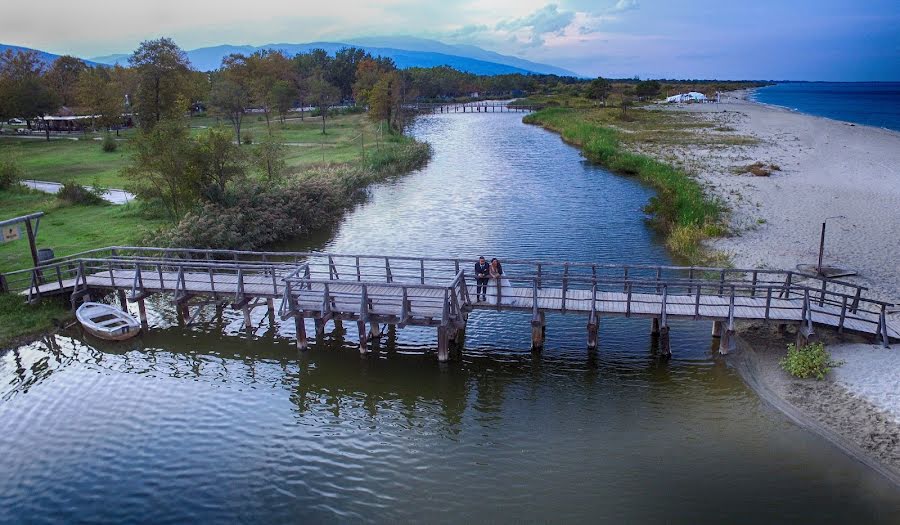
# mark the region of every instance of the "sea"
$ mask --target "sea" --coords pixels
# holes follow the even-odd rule
[[[759,102],[780,106],[803,113],[865,125],[900,131],[900,82],[787,82],[757,89],[751,98]]]

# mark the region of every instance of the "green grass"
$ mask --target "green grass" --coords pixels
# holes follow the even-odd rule
[[[623,137],[626,133],[607,124],[606,119],[610,118],[606,110],[589,111],[555,108],[549,108],[527,116],[525,122],[540,125],[561,134],[564,140],[580,147],[588,159],[621,174],[635,176],[656,190],[657,195],[652,198],[646,209],[653,215],[655,223],[667,236],[667,244],[676,256],[693,263],[703,262],[707,256],[702,249],[702,239],[723,234],[723,206],[717,201],[707,196],[697,180],[681,170],[647,156],[630,152],[625,148]],[[635,121],[658,126],[660,117],[653,112],[632,112],[628,114],[636,114]]]
[[[134,135],[135,130],[122,131],[117,151],[110,153],[102,152],[100,140],[93,140],[103,134],[76,134],[48,141],[36,138],[0,137],[0,153],[12,152],[24,169],[26,178],[57,182],[74,181],[84,185],[98,184],[111,188],[126,188],[129,181],[119,172],[129,161],[128,138]],[[287,165],[292,167],[325,163],[341,163],[361,161],[363,145],[367,153],[375,151],[388,140],[387,133],[378,133],[378,125],[371,122],[364,113],[337,116],[326,119],[326,134],[321,134],[321,119],[308,116],[302,121],[293,117],[284,124],[272,119],[272,133],[279,141],[290,144],[287,148]],[[245,116],[241,133],[251,133],[254,142],[260,141],[268,132],[263,117],[255,114]],[[204,116],[190,119],[192,133],[199,134],[207,127],[219,124],[231,127],[227,120]]]
[[[83,185],[99,184],[106,187],[122,187],[123,181],[118,171],[128,162],[128,154],[123,147],[112,153],[102,152],[101,142],[90,138],[77,140],[55,139],[50,141],[7,137],[0,139],[0,149],[13,153],[26,172],[26,178],[58,182],[74,180]],[[121,142],[120,146],[124,146],[125,142]]]
[[[42,211],[46,214],[41,220],[37,238],[38,248],[52,248],[57,256],[65,255],[102,247],[136,242],[150,230],[158,227],[163,223],[142,217],[134,205],[117,206],[113,205],[86,206],[80,205],[67,205],[52,195],[19,188],[10,190],[0,190],[0,220]],[[0,245],[0,273],[30,267],[32,263],[27,241],[21,240]]]
[[[0,294],[0,351],[15,344],[16,339],[30,335],[48,331],[55,325],[57,321],[68,318],[72,315],[62,300],[45,300],[36,305],[28,305],[21,296],[6,294]]]

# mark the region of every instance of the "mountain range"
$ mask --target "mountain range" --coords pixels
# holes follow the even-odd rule
[[[249,54],[262,49],[281,51],[289,56],[321,47],[331,55],[343,48],[352,46],[360,48],[373,55],[391,58],[399,68],[449,66],[461,71],[482,75],[492,75],[516,73],[525,74],[553,74],[561,76],[580,76],[573,72],[553,66],[493,52],[469,45],[452,45],[433,40],[411,37],[368,37],[352,39],[344,42],[315,42],[295,44],[288,43],[270,44],[260,46],[238,45],[221,45],[201,48],[185,51],[194,68],[203,71],[217,70],[225,56],[235,53]],[[89,64],[126,65],[130,54],[113,54],[86,59]],[[37,50],[44,62],[52,62],[58,55]],[[8,47],[18,52],[29,48],[0,44],[0,53]]]

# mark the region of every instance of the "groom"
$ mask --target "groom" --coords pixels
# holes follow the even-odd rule
[[[477,294],[476,302],[484,300],[486,302],[486,295],[489,278],[489,266],[485,259],[482,255],[475,264],[476,288],[476,296]]]

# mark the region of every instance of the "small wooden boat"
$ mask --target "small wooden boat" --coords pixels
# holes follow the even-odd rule
[[[129,339],[139,333],[141,328],[139,321],[129,314],[107,304],[89,302],[85,302],[76,310],[76,317],[86,331],[90,334],[101,339],[116,341],[121,341]]]

